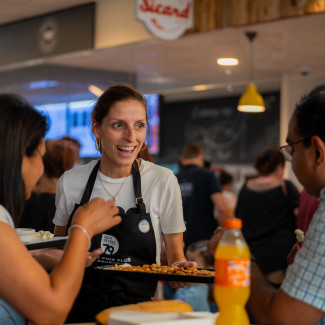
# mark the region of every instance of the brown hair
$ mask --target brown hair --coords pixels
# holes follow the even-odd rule
[[[214,256],[208,250],[207,245],[209,241],[207,240],[202,240],[194,242],[187,247],[187,252],[194,252],[199,254],[203,259],[206,266],[207,267],[214,266]]]
[[[191,142],[193,143],[188,143],[183,147],[182,156],[185,159],[197,158],[199,155],[203,153],[203,148],[197,143]]]
[[[281,164],[284,166],[285,162],[285,160],[284,156],[280,150],[280,149],[273,147],[268,149],[267,149],[259,154],[257,156],[255,160],[254,166],[259,173],[264,176],[273,173],[278,165]]]
[[[224,170],[221,170],[219,173],[219,177],[220,185],[222,186],[230,184],[233,182],[233,176],[229,173]]]
[[[100,125],[109,112],[111,107],[118,102],[131,100],[135,100],[139,102],[144,106],[146,113],[146,119],[148,124],[147,107],[147,101],[144,95],[143,95],[130,85],[124,84],[115,84],[107,89],[98,99],[96,104],[93,109],[91,116],[92,121],[96,121]]]
[[[154,162],[154,160],[150,152],[149,151],[147,144],[145,147],[140,150],[139,154],[139,158],[143,158],[142,159],[150,162]]]
[[[44,166],[44,171],[45,175],[51,178],[53,177],[58,178],[67,170],[71,169],[79,160],[79,152],[81,145],[77,140],[70,138],[64,137],[64,138],[46,141],[46,152],[43,158]]]

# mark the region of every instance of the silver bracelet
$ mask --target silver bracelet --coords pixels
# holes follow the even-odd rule
[[[173,267],[179,264],[180,263],[185,263],[188,261],[177,261],[173,263],[169,266]]]
[[[88,251],[91,247],[91,239],[87,231],[83,226],[76,224],[72,225],[71,225],[68,231],[68,235],[70,235],[70,233],[71,229],[76,228],[78,228],[82,230],[83,232],[87,237],[89,244]]]

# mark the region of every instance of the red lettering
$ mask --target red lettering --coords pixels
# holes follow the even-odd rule
[[[161,14],[160,10],[163,10],[163,6],[160,4],[158,4],[154,10],[155,13],[160,14]]]
[[[173,8],[169,7],[171,6],[166,6],[163,11],[162,14],[170,16],[174,15],[173,14]]]
[[[181,16],[185,18],[188,18],[191,5],[192,4],[188,3],[186,8],[180,13]]]
[[[143,0],[143,2],[140,6],[140,8],[139,6],[140,10],[144,12],[149,11],[153,11],[154,2],[153,0],[153,4],[149,4],[149,1],[151,0]]]
[[[161,15],[173,16],[174,15],[181,18],[188,18],[191,5],[192,4],[188,3],[185,9],[181,11],[180,12],[179,8],[169,6],[165,6],[158,3],[156,6],[155,0],[142,0],[142,4],[139,7],[140,10],[144,12],[152,12]]]

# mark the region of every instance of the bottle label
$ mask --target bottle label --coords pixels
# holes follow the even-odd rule
[[[250,259],[236,259],[232,260],[226,259],[215,259],[215,285],[225,286],[232,287],[237,287],[241,288],[250,286],[250,278],[251,280],[250,271]]]

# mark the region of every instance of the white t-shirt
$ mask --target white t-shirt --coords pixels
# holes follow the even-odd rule
[[[238,200],[236,194],[230,191],[224,190],[223,189],[222,193],[224,197],[225,202],[227,207],[232,209],[236,207],[237,201]]]
[[[0,221],[4,222],[8,224],[14,229],[15,229],[14,223],[12,218],[7,210],[0,204]]]
[[[142,197],[146,206],[146,211],[150,214],[155,235],[157,251],[156,258],[156,263],[160,264],[160,258],[162,234],[180,233],[185,231],[185,226],[183,216],[182,203],[180,190],[177,179],[171,170],[141,159],[141,163],[140,168]],[[74,208],[75,204],[79,204],[86,186],[89,176],[97,161],[94,160],[85,165],[78,166],[70,170],[65,172],[59,180],[57,187],[56,200],[56,211],[53,223],[59,226],[66,226],[70,215]],[[124,209],[126,213],[131,208],[136,207],[132,176],[129,176],[116,198],[115,205]],[[113,179],[100,174],[103,183],[110,193],[115,195],[126,178],[121,178]],[[107,200],[112,198],[104,189],[97,175],[93,190],[90,199],[100,197]]]

